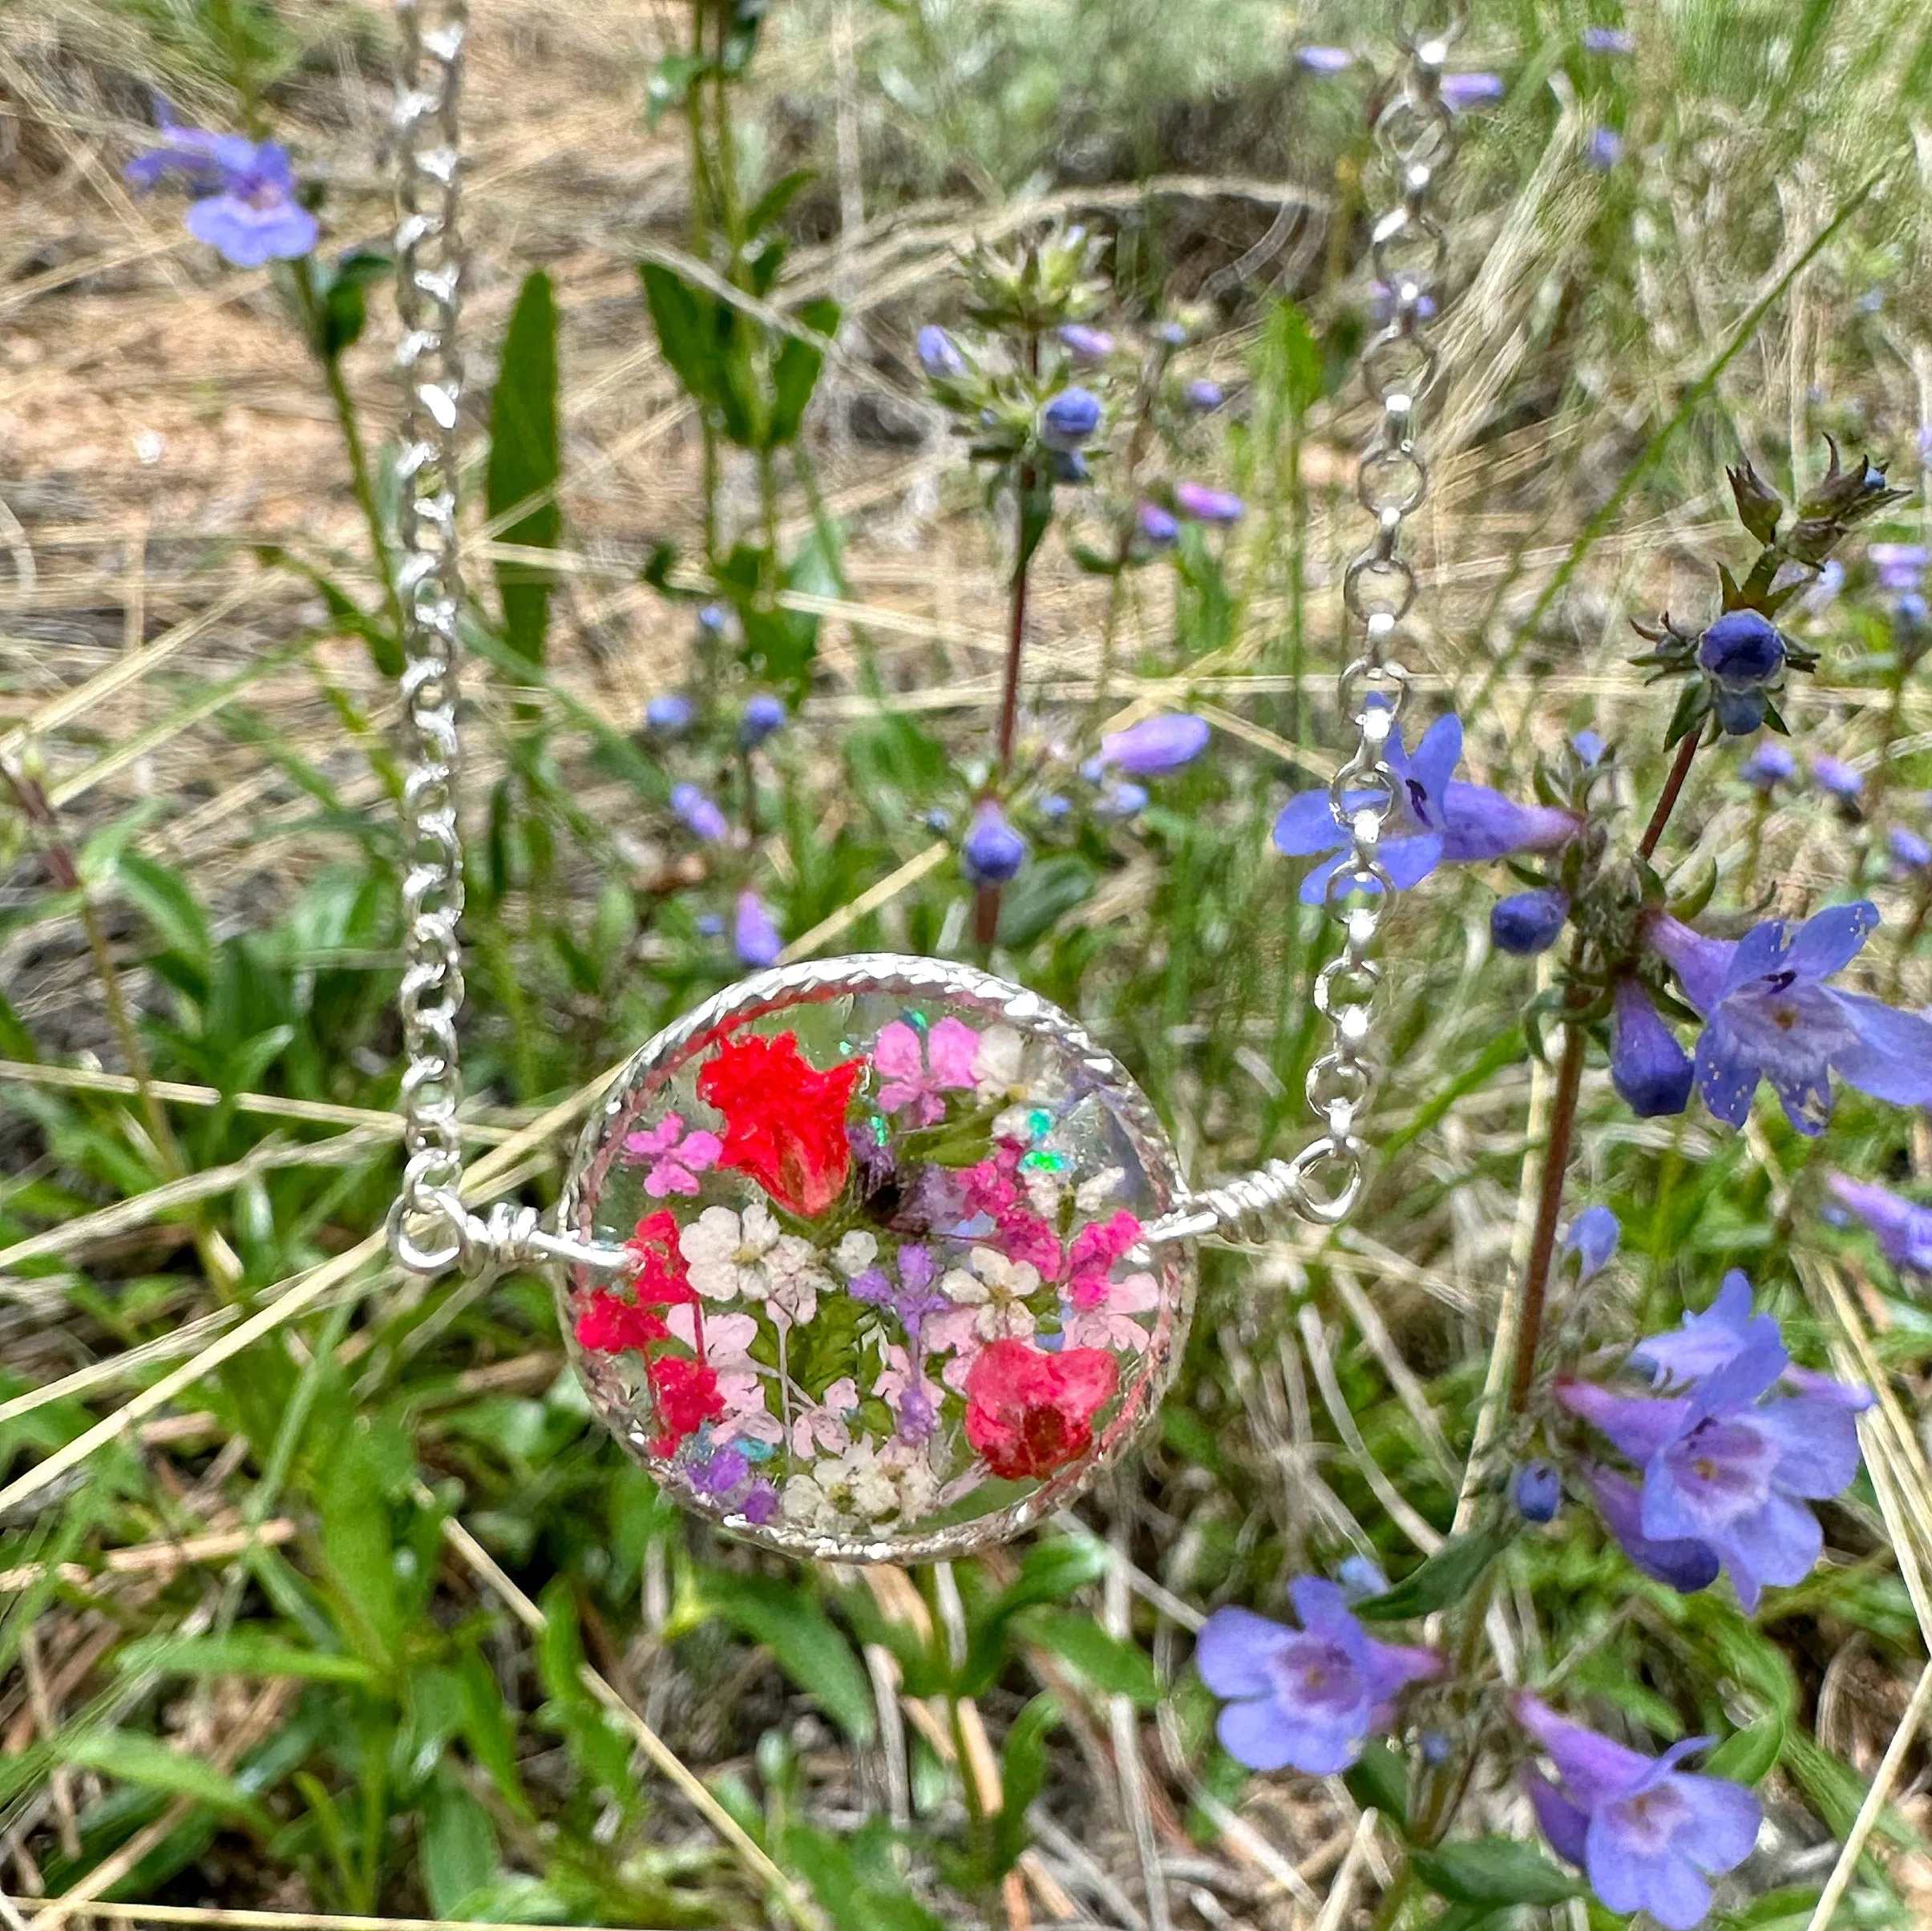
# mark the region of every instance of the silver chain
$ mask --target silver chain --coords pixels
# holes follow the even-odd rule
[[[398,304],[403,333],[397,357],[407,386],[398,460],[399,592],[404,625],[402,693],[411,746],[403,793],[405,968],[398,1000],[407,1063],[402,1085],[406,1160],[401,1190],[389,1217],[389,1238],[396,1258],[416,1272],[434,1273],[465,1257],[459,1186],[463,1170],[458,1114],[462,1091],[456,1025],[464,995],[458,928],[463,903],[462,850],[457,810],[460,583],[458,577],[457,428],[463,378],[456,337],[464,265],[458,221],[461,168],[458,115],[467,14],[466,0],[395,0],[402,50],[394,121],[400,180],[396,248]],[[412,1230],[412,1221],[439,1228],[426,1246]]]
[[[1396,806],[1398,782],[1386,756],[1409,690],[1409,675],[1394,652],[1418,591],[1415,568],[1400,549],[1405,523],[1426,500],[1430,473],[1418,443],[1419,410],[1441,370],[1441,354],[1429,333],[1449,263],[1448,237],[1431,202],[1458,144],[1453,115],[1441,96],[1444,65],[1467,24],[1468,0],[1447,0],[1434,7],[1407,6],[1397,29],[1402,65],[1374,128],[1379,156],[1390,177],[1391,202],[1371,229],[1372,267],[1388,305],[1388,319],[1362,351],[1364,380],[1380,413],[1357,469],[1357,498],[1375,521],[1369,542],[1348,566],[1342,584],[1344,608],[1364,632],[1359,652],[1338,679],[1339,710],[1355,721],[1356,744],[1330,781],[1330,803],[1348,849],[1327,884],[1325,907],[1342,928],[1342,949],[1316,976],[1313,1002],[1330,1027],[1331,1045],[1309,1068],[1304,1090],[1324,1132],[1295,1156],[1197,1195],[1158,1232],[1163,1239],[1215,1231],[1252,1241],[1265,1238],[1269,1217],[1284,1206],[1317,1224],[1336,1225],[1354,1209],[1364,1185],[1367,1149],[1358,1129],[1372,1092],[1372,1023],[1382,971],[1375,949],[1393,888],[1380,854],[1383,829]]]

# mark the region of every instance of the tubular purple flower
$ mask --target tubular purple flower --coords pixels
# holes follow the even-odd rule
[[[1620,1225],[1614,1211],[1600,1203],[1585,1209],[1573,1221],[1562,1238],[1563,1251],[1577,1255],[1578,1283],[1586,1282],[1603,1269],[1616,1254],[1620,1242]]]
[[[1441,99],[1452,111],[1459,111],[1502,101],[1507,90],[1502,77],[1487,71],[1443,75],[1441,83]]]
[[[1162,506],[1151,502],[1142,502],[1136,511],[1136,527],[1142,539],[1155,548],[1166,548],[1176,540],[1179,525],[1173,514]]]
[[[1122,731],[1105,735],[1101,741],[1100,755],[1102,763],[1134,778],[1163,775],[1186,766],[1201,754],[1209,741],[1210,728],[1206,720],[1190,713],[1157,715],[1142,720]]]
[[[1524,1782],[1544,1834],[1558,1855],[1584,1868],[1597,1898],[1612,1912],[1647,1911],[1669,1931],[1692,1931],[1712,1907],[1709,1877],[1732,1870],[1752,1854],[1762,1817],[1758,1801],[1748,1789],[1729,1780],[1682,1771],[1675,1767],[1686,1756],[1710,1746],[1711,1738],[1684,1739],[1654,1759],[1558,1715],[1532,1694],[1519,1691],[1511,1702],[1515,1719],[1553,1762],[1560,1784],[1528,1770]]]
[[[1115,345],[1114,337],[1108,332],[1084,323],[1074,322],[1064,325],[1056,332],[1061,344],[1077,361],[1098,362],[1111,353]]]
[[[313,252],[320,234],[316,217],[296,199],[293,168],[286,148],[273,142],[255,143],[245,136],[180,126],[172,121],[164,105],[158,111],[163,144],[131,160],[125,171],[128,179],[139,188],[151,188],[168,173],[181,174],[196,197],[185,219],[190,234],[216,249],[232,266],[253,269],[274,259],[298,259]]]
[[[1498,950],[1518,956],[1531,956],[1547,950],[1559,939],[1570,909],[1569,895],[1557,887],[1530,889],[1500,899],[1492,907],[1489,922],[1492,942]]]
[[[729,824],[717,804],[694,784],[683,782],[673,787],[669,799],[673,811],[693,835],[706,842],[721,842],[728,836]]]
[[[1024,838],[1011,826],[997,802],[988,799],[978,806],[961,846],[962,864],[970,881],[979,885],[1004,883],[1016,875],[1024,863],[1028,849]]]
[[[1704,632],[1697,652],[1699,663],[1719,684],[1732,689],[1762,685],[1783,669],[1786,650],[1782,636],[1762,613],[1754,609],[1736,609],[1721,614]]]
[[[922,368],[929,378],[939,382],[958,380],[970,372],[967,358],[951,334],[940,325],[929,324],[920,328],[916,337],[916,350]]]
[[[756,892],[747,889],[738,895],[734,926],[734,947],[739,961],[748,968],[765,968],[778,963],[783,950],[783,939],[769,910]]]
[[[1646,929],[1650,944],[1671,964],[1689,1003],[1707,1019],[1696,1058],[1697,1084],[1712,1113],[1734,1125],[1742,1125],[1760,1077],[1771,1082],[1795,1129],[1810,1136],[1821,1132],[1833,1109],[1829,1073],[1878,1099],[1902,1106],[1932,1104],[1932,1020],[1824,984],[1849,963],[1880,919],[1875,905],[1862,901],[1825,909],[1797,927],[1768,920],[1736,943],[1705,939],[1667,915],[1652,915]]]
[[[1526,1462],[1514,1471],[1510,1485],[1510,1501],[1526,1521],[1539,1525],[1551,1522],[1561,1509],[1562,1497],[1562,1476],[1552,1463],[1541,1459]]]
[[[1932,844],[1919,834],[1903,826],[1893,826],[1888,830],[1888,845],[1896,874],[1902,876],[1909,876],[1932,868]]]
[[[1914,543],[1881,542],[1869,544],[1866,554],[1877,573],[1880,587],[1891,592],[1909,592],[1918,589],[1928,564],[1927,547]]]
[[[1060,390],[1042,406],[1039,418],[1041,441],[1050,450],[1067,454],[1075,453],[1096,434],[1101,421],[1102,406],[1097,397],[1084,387],[1075,386]]]
[[[1829,1175],[1827,1183],[1833,1194],[1873,1233],[1886,1258],[1901,1271],[1932,1275],[1932,1208],[1923,1207],[1877,1184],[1857,1181],[1839,1172]]]
[[[1593,770],[1601,763],[1607,749],[1605,740],[1594,730],[1586,729],[1575,733],[1570,740],[1571,748],[1581,764],[1586,768]]]
[[[1699,1541],[1653,1539],[1643,1533],[1641,1492],[1622,1475],[1590,1463],[1581,1472],[1612,1536],[1636,1569],[1683,1594],[1696,1594],[1715,1582],[1721,1570],[1720,1557],[1708,1545]]]
[[[1207,524],[1226,527],[1240,521],[1246,511],[1243,500],[1235,495],[1191,481],[1183,481],[1175,485],[1173,493],[1175,508],[1183,515]]]
[[[1635,976],[1620,978],[1614,991],[1610,1067],[1614,1089],[1640,1118],[1680,1114],[1687,1106],[1694,1081],[1694,1063],[1662,1019],[1649,993]]]
[[[1146,806],[1150,796],[1144,786],[1134,781],[1117,781],[1106,787],[1094,803],[1095,815],[1106,819],[1123,820],[1136,816]]]
[[[1200,1632],[1194,1658],[1204,1683],[1227,1704],[1218,1718],[1218,1735],[1231,1755],[1254,1770],[1272,1771],[1290,1767],[1311,1775],[1338,1774],[1356,1763],[1368,1738],[1392,1720],[1393,1699],[1407,1684],[1438,1674],[1441,1659],[1432,1650],[1384,1644],[1369,1638],[1348,1606],[1344,1590],[1334,1582],[1303,1576],[1291,1584],[1290,1596],[1303,1627],[1297,1631],[1243,1609],[1230,1607],[1215,1611]]]
[[[1863,775],[1849,764],[1828,754],[1819,754],[1812,759],[1811,774],[1815,784],[1830,797],[1845,802],[1855,802],[1861,794],[1865,786]]]

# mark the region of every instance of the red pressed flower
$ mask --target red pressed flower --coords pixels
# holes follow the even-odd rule
[[[578,1314],[574,1332],[580,1345],[593,1351],[616,1353],[633,1350],[647,1355],[652,1343],[668,1338],[669,1331],[662,1319],[649,1309],[629,1302],[608,1290],[598,1290]]]
[[[651,1444],[653,1454],[669,1455],[704,1422],[720,1417],[725,1410],[714,1369],[702,1361],[668,1356],[651,1363],[649,1374],[660,1432]]]
[[[695,1304],[697,1298],[689,1281],[688,1268],[678,1246],[678,1224],[670,1211],[660,1210],[640,1220],[626,1247],[640,1258],[640,1271],[635,1283],[638,1301],[653,1306]]]
[[[862,1060],[848,1060],[822,1073],[802,1057],[794,1033],[770,1036],[751,1035],[724,1043],[697,1076],[699,1095],[726,1117],[721,1164],[750,1174],[778,1205],[804,1218],[823,1214],[843,1190],[852,1161],[845,1122],[847,1110],[864,1068]]]
[[[1009,1479],[1043,1477],[1080,1457],[1092,1444],[1092,1417],[1117,1390],[1119,1366],[1112,1353],[1100,1348],[1072,1348],[1050,1354],[1015,1339],[994,1340],[977,1355],[966,1376],[965,1432],[970,1443],[997,1476]]]

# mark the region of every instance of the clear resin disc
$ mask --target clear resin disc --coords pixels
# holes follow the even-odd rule
[[[1142,1245],[1141,1232],[1186,1194],[1174,1149],[1148,1102],[1122,1068],[1056,1008],[1005,981],[949,962],[876,955],[778,968],[735,985],[654,1039],[632,1060],[581,1141],[560,1204],[565,1232],[631,1250],[637,1271],[627,1279],[572,1268],[561,1287],[563,1324],[573,1360],[599,1414],[629,1452],[681,1500],[734,1533],[798,1553],[843,1560],[930,1560],[1013,1534],[1072,1495],[1150,1416],[1179,1355],[1195,1285],[1191,1244]]]

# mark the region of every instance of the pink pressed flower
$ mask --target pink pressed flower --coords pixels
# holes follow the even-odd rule
[[[791,1446],[794,1455],[807,1458],[821,1450],[831,1454],[843,1454],[851,1446],[852,1438],[846,1418],[859,1405],[855,1382],[846,1376],[827,1386],[822,1402],[803,1408],[793,1418]]]
[[[1076,1304],[1076,1310],[1066,1320],[1063,1331],[1067,1346],[1076,1347],[1099,1347],[1138,1352],[1146,1349],[1148,1330],[1132,1316],[1148,1312],[1158,1307],[1160,1295],[1154,1276],[1141,1271],[1116,1283],[1102,1280],[1100,1297]]]
[[[911,1025],[895,1020],[882,1028],[873,1052],[874,1064],[882,1080],[877,1101],[882,1112],[895,1113],[910,1108],[912,1124],[924,1127],[944,1117],[945,1091],[970,1089],[976,1084],[972,1069],[980,1036],[963,1022],[948,1016],[935,1025],[924,1041]]]
[[[623,1144],[623,1157],[631,1164],[649,1165],[644,1182],[645,1194],[656,1199],[670,1194],[695,1195],[701,1190],[697,1175],[715,1165],[723,1146],[717,1135],[700,1128],[686,1133],[682,1117],[676,1113],[667,1114],[655,1128],[629,1134]]]

